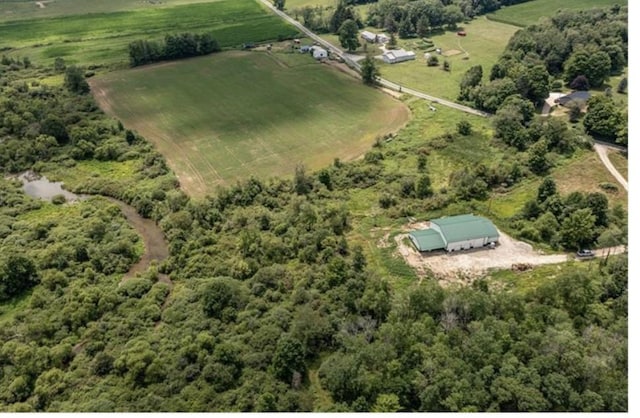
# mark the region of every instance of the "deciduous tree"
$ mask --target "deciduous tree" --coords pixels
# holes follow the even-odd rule
[[[378,68],[373,57],[368,55],[361,63],[361,74],[363,82],[368,85],[373,85],[377,83],[377,80],[380,75],[379,69]]]
[[[357,49],[360,45],[358,38],[358,28],[356,23],[352,19],[348,19],[343,22],[338,31],[339,35],[339,39],[342,47],[347,49],[349,51],[353,51]]]
[[[595,225],[596,219],[589,208],[578,209],[566,218],[562,223],[560,232],[563,245],[567,248],[574,249],[579,249],[592,243],[594,239]]]

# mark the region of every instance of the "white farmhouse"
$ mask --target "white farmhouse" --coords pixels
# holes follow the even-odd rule
[[[377,37],[377,42],[382,44],[386,44],[391,39],[385,34],[378,34]]]
[[[388,42],[389,41],[389,37],[385,34],[376,34],[372,32],[368,31],[362,31],[361,34],[362,40],[363,38],[366,42],[373,43],[377,43],[384,44]]]
[[[397,50],[389,50],[382,55],[383,61],[387,63],[392,64],[415,59],[415,53],[412,51],[407,51],[403,49],[399,49]]]
[[[320,60],[318,59],[323,59],[328,57],[328,51],[323,48],[318,46],[314,46],[312,49],[314,58]]]
[[[376,34],[373,33],[369,31],[362,31],[361,33],[361,37],[366,41],[370,43],[375,43],[377,42],[376,38]]]

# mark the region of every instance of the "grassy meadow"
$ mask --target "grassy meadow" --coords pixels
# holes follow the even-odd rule
[[[213,192],[218,185],[231,183],[250,176],[267,177],[293,174],[297,164],[302,163],[309,169],[316,169],[331,163],[336,157],[345,160],[356,158],[370,148],[376,137],[398,129],[408,120],[409,111],[403,104],[373,89],[367,88],[355,79],[319,64],[306,54],[270,54],[258,52],[228,52],[200,58],[111,73],[92,79],[92,89],[104,110],[120,119],[128,127],[136,130],[156,145],[159,151],[165,155],[185,190],[193,196]]]
[[[628,171],[628,159],[627,155],[619,151],[610,151],[608,154],[609,159],[613,165],[625,179],[629,180]]]
[[[604,166],[594,151],[581,151],[571,158],[557,161],[555,166],[550,172],[551,177],[556,181],[558,192],[563,195],[576,191],[587,193],[598,192],[605,193],[611,205],[622,204],[623,208],[628,208],[628,194]],[[497,218],[506,219],[516,214],[528,200],[534,199],[542,179],[536,177],[531,180],[522,182],[508,193],[504,194],[495,194],[490,201],[483,202],[486,211]],[[598,186],[602,183],[611,183],[618,187],[618,192],[606,191]]]
[[[486,16],[490,19],[522,27],[537,23],[540,18],[552,16],[556,11],[561,9],[580,10],[588,9],[596,7],[608,7],[617,4],[623,6],[627,5],[627,0],[564,0],[561,2],[554,0],[535,0],[503,8]]]
[[[298,32],[254,0],[220,0],[215,2],[181,5],[168,8],[153,8],[103,13],[0,22],[0,49],[6,50],[8,55],[18,57],[28,56],[32,61],[43,63],[62,56],[68,63],[91,64],[128,64],[128,43],[140,39],[162,39],[168,33],[191,32],[211,32],[223,48],[240,46],[243,42],[257,42],[274,40],[281,36],[293,36]]]
[[[480,17],[464,25],[463,29],[467,32],[467,37],[459,37],[455,31],[447,31],[430,37],[436,47],[442,48],[443,54],[459,51],[456,55],[446,57],[442,55],[438,56],[440,65],[436,67],[427,67],[424,55],[424,51],[417,48],[418,43],[415,39],[399,40],[398,45],[409,50],[413,50],[416,54],[416,60],[395,64],[387,64],[380,62],[382,76],[393,81],[438,97],[455,100],[459,91],[459,84],[466,71],[473,65],[482,65],[484,72],[484,79],[488,81],[490,69],[504,50],[510,38],[518,28],[504,23],[490,21],[484,17]],[[446,58],[452,67],[450,72],[442,71],[442,64]]]

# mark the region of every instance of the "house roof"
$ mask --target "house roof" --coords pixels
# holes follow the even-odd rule
[[[395,50],[390,50],[385,53],[388,57],[393,58],[398,58],[411,56],[415,56],[415,53],[412,51],[407,51],[403,49],[399,49]]]
[[[373,33],[369,31],[362,31],[361,34],[362,37],[369,39],[375,39],[376,34]]]
[[[427,229],[425,230],[418,230],[410,232],[409,235],[419,251],[429,251],[437,249],[442,249],[446,246],[439,232],[433,229]]]
[[[557,99],[557,101],[560,105],[564,105],[569,102],[573,100],[582,100],[586,101],[587,100],[591,97],[591,93],[587,91],[575,91],[567,95],[561,97]]]
[[[492,222],[485,218],[469,214],[456,216],[444,217],[430,221],[441,229],[444,240],[448,243],[487,237],[497,237],[499,234]]]

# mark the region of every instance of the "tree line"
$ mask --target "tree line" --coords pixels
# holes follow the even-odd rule
[[[128,47],[130,64],[133,67],[152,63],[165,60],[172,60],[205,55],[220,51],[219,44],[210,33],[182,33],[178,34],[167,34],[163,41],[145,40],[138,40],[130,43]]]

